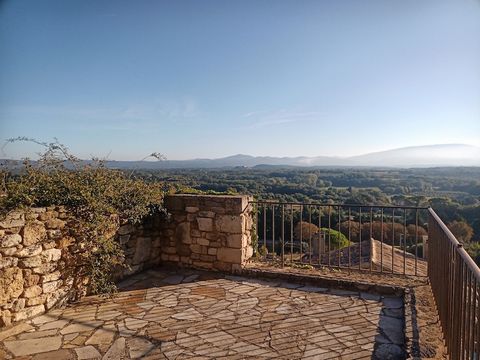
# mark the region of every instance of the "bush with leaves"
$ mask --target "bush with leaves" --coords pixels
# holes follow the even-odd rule
[[[0,208],[3,216],[11,210],[22,208],[53,206],[63,206],[75,221],[69,224],[68,231],[85,250],[76,252],[74,262],[81,265],[77,267],[74,274],[76,279],[88,279],[90,290],[94,293],[113,293],[116,289],[114,282],[115,270],[124,265],[124,255],[122,249],[113,236],[119,225],[126,223],[137,223],[147,216],[162,210],[162,201],[165,190],[160,183],[147,183],[121,171],[107,168],[102,160],[83,161],[70,154],[67,148],[56,140],[49,143],[41,142],[23,137],[8,140],[8,142],[23,141],[33,142],[42,146],[43,150],[36,161],[25,160],[18,174],[13,174],[6,169],[2,171],[3,193],[0,197]]]

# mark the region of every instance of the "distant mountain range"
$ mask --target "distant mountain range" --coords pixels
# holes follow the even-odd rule
[[[461,144],[445,144],[441,145],[434,145],[407,147],[349,157],[330,157],[326,156],[308,157],[281,157],[253,156],[240,154],[222,158],[210,159],[175,160],[157,161],[107,161],[107,167],[122,169],[161,169],[196,168],[257,167],[383,167],[427,167],[450,166],[480,166],[480,147]]]

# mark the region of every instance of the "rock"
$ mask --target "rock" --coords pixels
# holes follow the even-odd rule
[[[25,258],[20,261],[21,266],[27,268],[33,268],[38,267],[42,265],[42,259],[43,253],[42,255],[32,256],[34,257]]]
[[[21,219],[12,219],[7,217],[5,220],[0,222],[0,228],[7,229],[12,228],[21,227],[25,225],[25,220]]]
[[[191,244],[190,226],[190,222],[184,222],[179,224],[176,228],[175,233],[175,237],[177,244]]]
[[[33,223],[28,223],[23,229],[23,244],[26,246],[30,246],[39,242],[43,241],[47,238],[47,234],[45,228],[43,224],[39,222],[35,222]]]
[[[199,217],[201,217],[214,218],[215,216],[215,212],[211,211],[200,211],[198,214]]]
[[[60,279],[61,275],[60,271],[56,271],[51,273],[43,275],[43,279],[42,277],[43,282],[48,282]]]
[[[0,248],[0,253],[4,256],[11,256],[15,254],[18,250],[17,247],[11,247],[7,248]]]
[[[11,312],[8,310],[0,310],[0,328],[3,327],[10,326],[11,324]]]
[[[27,298],[31,298],[39,296],[42,292],[42,288],[40,286],[36,285],[29,287],[24,290],[23,297]]]
[[[23,291],[23,282],[24,282],[22,270],[16,267],[8,268],[0,271],[0,304],[4,304],[9,303],[10,299],[19,297]]]
[[[68,236],[66,237],[64,237],[58,240],[57,241],[56,246],[60,249],[64,249],[70,246],[76,242],[75,238]]]
[[[26,300],[27,299],[21,298],[14,301],[13,304],[12,310],[15,312],[21,311],[21,310],[25,308]]]
[[[77,359],[79,360],[90,359],[100,359],[101,355],[96,348],[90,345],[74,349],[77,355]]]
[[[42,251],[42,245],[38,244],[24,248],[16,253],[16,256],[22,258],[35,256],[41,253]]]
[[[114,342],[103,357],[102,360],[115,360],[124,358],[125,354],[126,342],[124,337],[120,337]]]
[[[47,220],[45,224],[46,228],[49,229],[62,229],[65,227],[66,223],[65,221],[58,219],[52,218],[54,219]]]
[[[198,211],[200,209],[197,207],[191,207],[187,206],[186,208],[185,206],[185,211],[188,213],[194,213]]]
[[[21,311],[14,314],[14,321],[18,321],[27,319],[42,313],[46,310],[43,304],[41,305],[37,305],[25,308],[25,309]]]
[[[18,259],[14,257],[2,257],[4,258],[0,258],[0,269],[7,268],[16,267],[18,263]]]
[[[207,218],[197,217],[197,219],[198,229],[201,231],[212,231],[213,229],[213,221],[211,218]]]
[[[27,299],[27,306],[32,306],[37,305],[44,304],[46,300],[46,296],[47,295],[43,294],[37,297]]]
[[[57,263],[44,263],[46,264],[41,264],[41,265],[32,269],[34,273],[39,274],[47,274],[53,271],[57,268]]]
[[[107,329],[99,328],[101,329],[97,329],[85,343],[85,345],[107,345],[111,344],[115,335],[115,331],[114,331]]]
[[[155,346],[150,342],[145,339],[137,337],[133,337],[128,340],[129,354],[131,359],[141,358],[148,354],[153,350]]]
[[[24,282],[24,286],[26,287],[30,287],[38,284],[40,280],[40,276],[36,274],[33,274],[32,270],[30,269],[25,269],[23,270]]]
[[[20,356],[31,355],[54,350],[58,350],[61,345],[61,336],[54,336],[52,337],[47,337],[34,339],[7,341],[4,342],[5,347],[16,356]]]
[[[19,234],[7,234],[0,238],[0,247],[4,248],[11,247],[21,244],[22,238]]]
[[[57,280],[55,281],[47,282],[43,283],[43,292],[46,293],[50,293],[54,292],[58,289],[60,288],[63,283],[62,280]]]
[[[61,249],[60,249],[52,248],[54,249],[50,249],[43,251],[43,253],[41,255],[46,262],[50,262],[59,260],[61,257],[62,252]]]
[[[21,324],[16,325],[13,327],[8,329],[1,332],[0,333],[0,342],[4,340],[17,335],[23,332],[26,332],[31,330],[34,329],[31,325],[25,323],[21,323]]]

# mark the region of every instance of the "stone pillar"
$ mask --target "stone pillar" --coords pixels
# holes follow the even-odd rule
[[[179,194],[166,196],[165,201],[166,210],[172,215],[163,230],[162,260],[205,269],[213,269],[231,272],[238,272],[246,262],[253,254],[253,249],[251,245],[251,235],[253,219],[249,202],[253,198],[242,195],[237,196],[215,195],[190,195]]]

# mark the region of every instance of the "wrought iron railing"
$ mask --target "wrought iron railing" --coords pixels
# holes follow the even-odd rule
[[[256,218],[257,253],[262,260],[275,262],[282,266],[295,264],[300,265],[322,266],[374,272],[422,276],[427,276],[428,238],[426,228],[428,217],[427,208],[421,207],[306,203],[259,200],[252,203]]]
[[[436,303],[450,359],[479,359],[480,351],[480,288],[480,270],[466,251],[434,211],[429,208],[429,220],[428,224],[430,248],[428,274]]]

